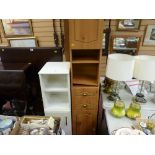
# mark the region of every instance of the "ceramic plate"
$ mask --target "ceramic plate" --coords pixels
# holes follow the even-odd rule
[[[119,128],[121,129],[117,129],[114,134],[115,135],[145,135],[145,133],[140,130],[129,128]]]
[[[0,131],[2,131],[6,129],[11,127],[13,125],[13,121],[10,119],[3,119],[5,120],[1,120],[0,123]]]

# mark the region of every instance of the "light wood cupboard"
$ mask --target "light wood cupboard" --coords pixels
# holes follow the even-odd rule
[[[87,135],[87,134],[91,135],[96,133],[97,122],[98,106],[99,88],[99,84],[100,70],[99,70],[101,62],[102,46],[103,28],[104,20],[90,19],[78,19],[76,20],[65,20],[65,44],[64,46],[65,50],[65,54],[66,60],[71,62],[71,76],[72,98],[72,124],[73,134]]]
[[[97,119],[98,106],[99,94],[99,87],[76,87],[76,86],[72,88],[72,110],[73,128],[73,134],[87,135],[96,133]]]
[[[94,134],[92,135],[96,134],[96,121],[97,117],[96,115],[96,111],[85,111],[83,112],[79,111],[75,111],[73,117],[73,123],[74,121],[73,128],[73,134],[77,134],[78,132],[78,135],[90,135]]]
[[[103,20],[96,20],[98,19],[91,20],[85,19],[81,19],[79,20],[70,20],[69,23],[71,28],[70,31],[69,35],[70,37],[70,45],[72,49],[100,49],[101,47],[103,28]]]

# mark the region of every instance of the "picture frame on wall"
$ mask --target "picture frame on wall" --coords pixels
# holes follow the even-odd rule
[[[139,50],[141,41],[142,35],[138,34],[112,34],[110,39],[110,43],[109,52],[112,53],[122,53],[134,55],[138,55]]]
[[[144,39],[143,46],[155,46],[155,25],[148,25],[146,31]]]
[[[119,31],[138,31],[140,27],[141,20],[139,19],[120,19],[118,20],[117,29]]]
[[[37,41],[35,37],[25,37],[21,38],[8,38],[8,42],[11,47],[38,47],[38,45]]]
[[[3,19],[1,20],[4,36],[7,37],[16,37],[20,36],[18,37],[23,36],[33,36],[33,32],[31,20],[29,19]]]

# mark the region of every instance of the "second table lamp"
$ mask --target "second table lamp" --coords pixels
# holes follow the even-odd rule
[[[139,55],[140,56],[136,56],[135,59],[134,75],[135,78],[142,81],[142,83],[141,87],[140,92],[136,94],[136,99],[137,101],[142,103],[146,103],[148,101],[145,98],[144,94],[142,92],[144,85],[144,81],[148,81],[153,83],[155,80],[155,68],[154,70],[155,64],[155,56]]]

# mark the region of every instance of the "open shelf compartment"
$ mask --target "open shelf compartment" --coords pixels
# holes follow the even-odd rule
[[[98,77],[99,79],[98,74],[99,67],[98,65],[100,64],[72,64],[73,70],[73,80],[72,78],[73,82],[73,86],[75,84],[84,85],[88,85],[97,86],[98,84]]]
[[[85,49],[81,50],[72,50],[72,63],[99,63],[100,54],[100,50],[98,49],[92,49],[86,50],[88,49]]]
[[[70,104],[69,103],[69,97],[67,92],[54,92],[56,93],[52,92],[46,93],[48,92],[44,93],[45,98],[44,99],[44,109],[54,111],[60,110],[60,111],[62,110],[69,109]]]
[[[69,104],[65,103],[61,103],[57,104],[52,104],[47,107],[44,108],[44,110],[46,113],[51,112],[51,113],[54,112],[61,112],[65,113],[66,112],[70,112],[70,108]]]
[[[48,74],[50,75],[43,75],[45,74],[41,75],[41,79],[44,91],[50,92],[54,91],[58,92],[57,91],[59,92],[60,91],[68,91],[68,75],[64,75],[63,73],[63,75],[59,74],[54,75]]]

